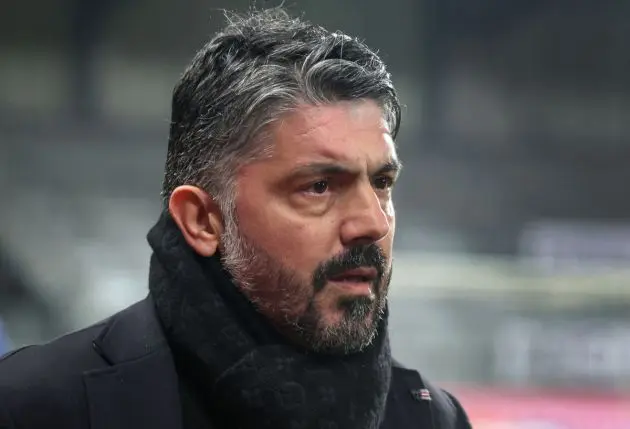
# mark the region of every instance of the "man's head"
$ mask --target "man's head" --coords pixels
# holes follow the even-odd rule
[[[279,9],[230,19],[230,24],[198,53],[175,88],[163,194],[171,214],[189,245],[198,253],[208,257],[218,253],[240,289],[274,325],[294,341],[319,351],[348,353],[370,344],[384,310],[391,271],[391,259],[395,215],[390,193],[400,167],[393,141],[400,123],[400,107],[393,85],[382,61],[360,41],[287,16]]]

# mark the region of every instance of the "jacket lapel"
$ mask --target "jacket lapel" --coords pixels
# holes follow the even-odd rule
[[[407,428],[412,429],[446,429],[451,427],[440,425],[435,419],[434,403],[435,399],[435,391],[425,384],[417,371],[407,369],[394,362],[392,370],[392,381],[388,397],[385,420],[381,426],[381,429]]]
[[[392,368],[392,380],[387,404],[386,419],[380,429],[395,429],[399,428],[420,429],[442,429],[471,428],[461,409],[459,410],[452,397],[445,391],[433,385],[421,377],[418,371],[407,369],[395,361]]]
[[[135,429],[139,428],[166,429],[182,429],[181,410],[177,376],[171,353],[160,327],[151,299],[147,298],[113,317],[99,336],[93,343],[94,349],[109,363],[108,367],[84,373],[84,381],[88,398],[89,415],[92,429]]]

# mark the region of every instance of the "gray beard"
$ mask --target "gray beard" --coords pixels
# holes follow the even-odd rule
[[[233,278],[236,285],[263,315],[274,314],[282,315],[281,320],[270,320],[276,327],[300,344],[315,352],[330,354],[349,354],[361,351],[374,342],[378,326],[384,315],[387,302],[387,293],[391,277],[391,270],[385,274],[379,284],[374,284],[374,297],[361,297],[340,301],[339,306],[344,312],[343,320],[335,325],[324,325],[320,310],[316,307],[314,285],[305,283],[295,272],[285,267],[281,263],[239,233],[234,216],[226,217],[226,227],[221,239],[222,247],[221,256],[223,265]],[[271,302],[265,302],[259,298],[258,290],[263,287],[276,289],[280,298]],[[296,297],[309,300],[306,311],[297,317],[291,316],[296,304]],[[308,295],[301,291],[311,291]]]

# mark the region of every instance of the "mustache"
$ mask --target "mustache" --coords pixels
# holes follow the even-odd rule
[[[374,283],[378,283],[382,280],[387,268],[387,259],[381,248],[377,244],[370,244],[352,247],[318,266],[314,274],[313,283],[317,292],[323,289],[328,280],[341,274],[349,270],[365,267],[370,267],[376,269],[377,273],[377,277]]]

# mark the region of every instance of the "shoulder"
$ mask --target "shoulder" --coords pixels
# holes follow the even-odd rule
[[[392,388],[398,392],[396,396],[400,397],[402,395],[413,399],[407,402],[409,404],[421,402],[430,405],[430,411],[432,424],[435,429],[471,429],[471,425],[468,417],[464,409],[461,404],[453,394],[435,385],[421,375],[417,370],[408,368],[394,360],[392,368]],[[409,427],[413,427],[410,421]]]
[[[99,341],[118,325],[122,325],[120,331],[130,332],[129,324],[138,325],[137,319],[124,315],[128,313],[135,315],[143,312],[136,310],[124,310],[103,321],[88,327],[65,335],[41,345],[30,345],[13,351],[0,358],[0,428],[7,427],[9,419],[13,419],[18,427],[33,428],[58,427],[86,427],[88,420],[88,410],[86,397],[85,376],[108,368],[110,364],[100,348]],[[114,349],[126,349],[129,341],[116,341]],[[118,337],[125,338],[125,333]]]
[[[106,319],[91,326],[62,336],[45,344],[26,346],[0,357],[0,392],[10,389],[19,390],[32,390],[24,387],[34,385],[38,387],[59,385],[82,376],[85,372],[109,366],[112,360],[125,355],[141,356],[156,343],[162,343],[157,320],[152,312],[152,301],[145,299],[126,308]]]
[[[135,360],[165,345],[157,319],[153,312],[153,302],[147,298],[115,314],[109,318],[84,329],[70,333],[45,344],[28,346],[14,351],[0,358],[0,428],[6,427],[9,416],[23,427],[33,428],[56,427],[86,427],[88,416],[86,397],[85,377],[103,371],[108,371],[115,363]]]
[[[8,386],[16,386],[31,381],[43,382],[66,378],[76,373],[80,373],[89,367],[102,364],[101,360],[92,348],[92,341],[104,327],[105,321],[81,330],[70,333],[44,344],[38,345],[31,345],[20,348],[0,357],[0,386],[4,388]]]
[[[92,348],[92,340],[103,328],[104,322],[79,331],[71,333],[45,344],[27,346],[13,351],[0,358],[0,404],[7,408],[4,412],[11,412],[18,420],[23,421],[23,416],[34,415],[31,411],[37,409],[39,415],[55,416],[67,409],[75,408],[82,399],[83,384],[82,375],[86,371],[104,366],[104,362]],[[3,416],[0,410],[0,418],[8,419],[8,416]],[[77,408],[76,415],[80,412]]]

